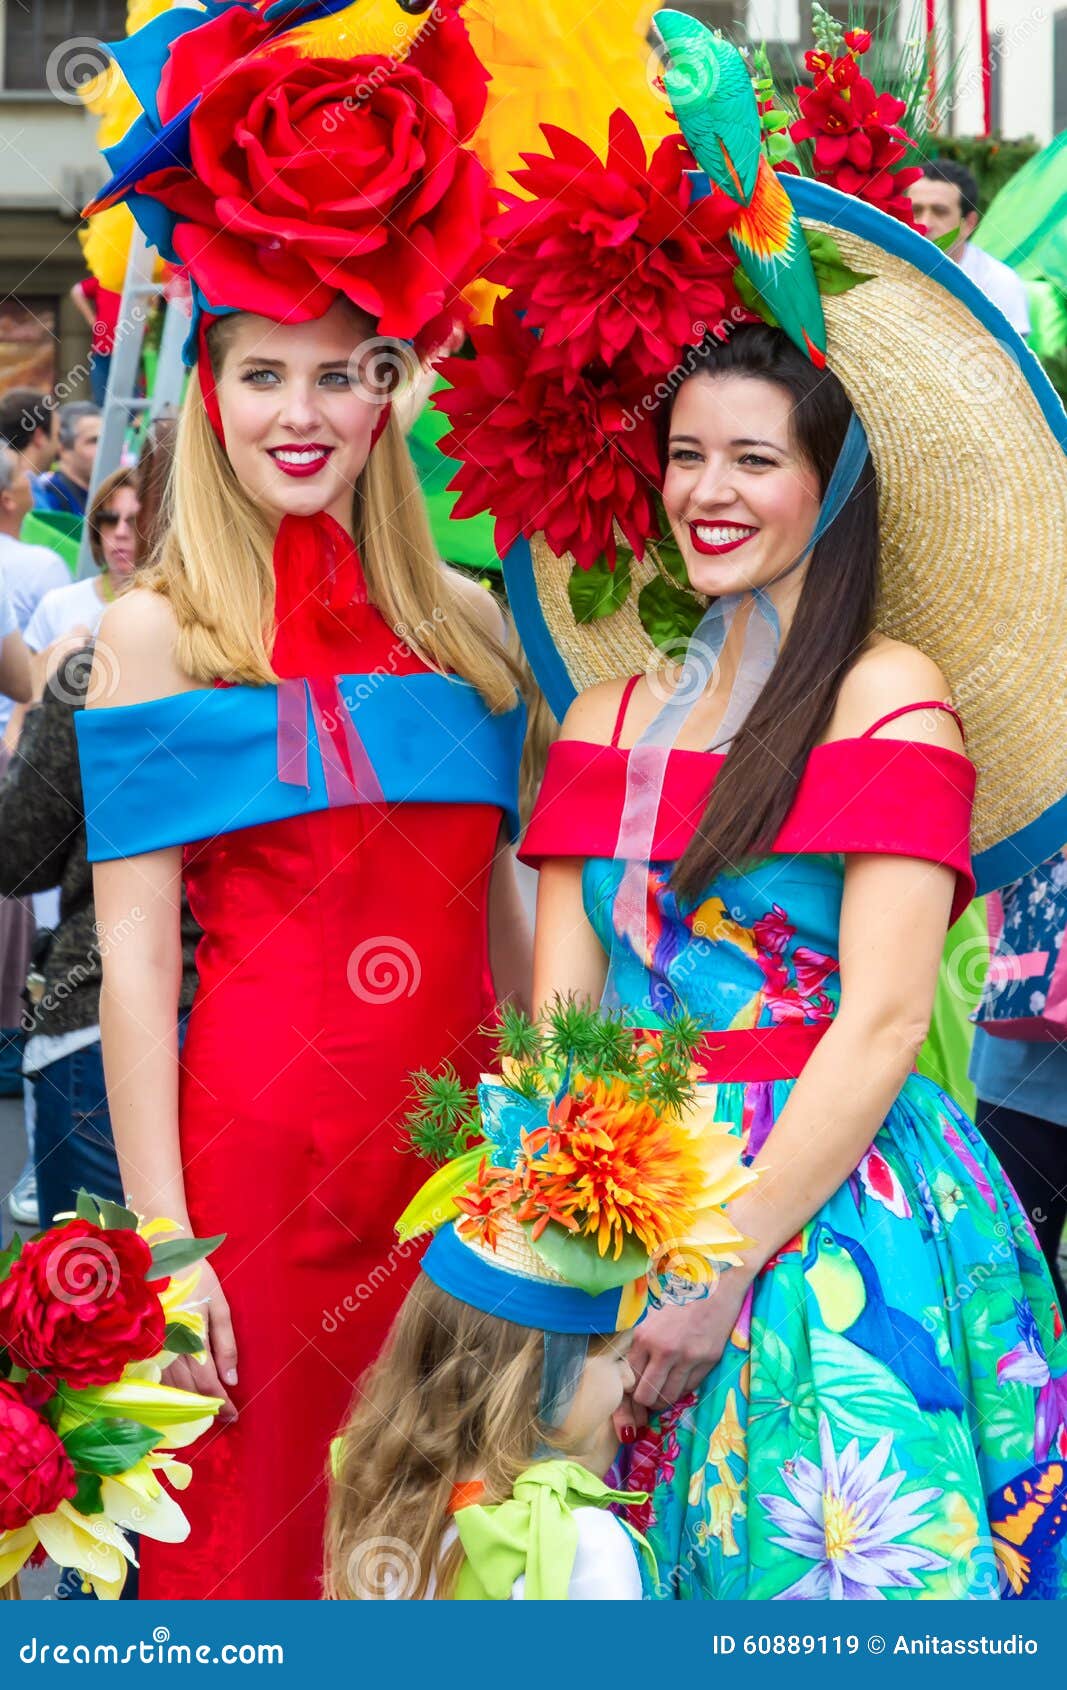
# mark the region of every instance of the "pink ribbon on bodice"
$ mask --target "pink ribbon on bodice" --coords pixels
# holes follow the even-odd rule
[[[383,803],[383,790],[341,690],[338,677],[284,678],[278,685],[278,723],[277,736],[278,774],[280,781],[309,789],[308,756],[308,707],[311,711],[312,730],[322,763],[329,807],[357,803]]]

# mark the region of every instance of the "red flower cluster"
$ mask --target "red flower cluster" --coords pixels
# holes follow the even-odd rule
[[[272,32],[260,14],[233,7],[173,43],[160,88],[159,115],[166,122],[198,95],[189,130],[190,164],[156,170],[137,185],[178,217],[173,243],[211,305],[239,307],[289,322],[321,316],[339,291],[376,320],[379,334],[411,338],[457,305],[459,291],[476,274],[485,255],[485,224],[497,207],[485,169],[465,145],[484,110],[486,78],[458,18],[445,12],[403,62],[372,54],[337,60],[307,58]]]
[[[6,1382],[0,1382],[0,1531],[18,1530],[36,1515],[47,1515],[55,1511],[62,1501],[72,1499],[78,1489],[75,1471],[57,1434],[24,1400],[18,1388]]]
[[[437,396],[436,404],[450,419],[453,431],[440,441],[442,451],[463,461],[450,486],[460,492],[453,514],[463,518],[491,508],[496,518],[495,541],[501,555],[520,537],[542,533],[557,556],[570,550],[582,568],[589,568],[604,554],[613,568],[617,552],[612,520],[617,520],[630,545],[639,552],[657,523],[653,496],[660,476],[653,423],[642,401],[646,385],[630,371],[628,387],[604,365],[573,369],[565,348],[544,346],[522,322],[511,301],[497,301],[492,322],[472,329],[476,359],[448,358],[440,368],[453,387]]]
[[[0,1347],[7,1347],[17,1366],[58,1376],[72,1388],[105,1385],[118,1379],[128,1363],[153,1357],[164,1348],[165,1317],[158,1293],[166,1289],[167,1278],[146,1282],[152,1259],[149,1245],[134,1230],[104,1229],[82,1219],[51,1230],[25,1245],[0,1286]]]
[[[557,556],[569,552],[588,569],[602,556],[615,567],[617,523],[638,555],[657,525],[654,495],[661,481],[653,417],[663,397],[662,382],[688,347],[725,322],[749,319],[731,284],[736,260],[724,238],[730,207],[718,195],[691,204],[687,151],[679,136],[665,138],[649,160],[633,120],[619,110],[612,117],[605,161],[580,139],[547,124],[548,155],[524,155],[528,167],[515,176],[530,197],[509,196],[510,206],[490,228],[502,246],[487,275],[512,290],[508,302],[497,307],[492,324],[473,331],[477,360],[448,359],[441,370],[454,387],[435,401],[453,425],[441,448],[464,461],[451,486],[460,492],[456,516],[494,510],[498,550],[506,551],[518,536],[542,533]]]
[[[528,168],[514,177],[530,198],[508,197],[512,204],[490,229],[504,249],[488,270],[489,279],[504,284],[521,298],[527,325],[541,331],[545,347],[564,347],[572,369],[599,358],[611,365],[625,353],[637,371],[656,377],[677,359],[680,348],[702,337],[704,329],[725,321],[738,301],[730,279],[737,260],[723,238],[734,206],[717,194],[692,204],[686,166],[692,162],[680,136],[666,137],[646,165],[644,144],[632,119],[620,109],[610,119],[608,152],[605,162],[583,141],[556,126],[542,126],[551,155],[524,155]]]
[[[789,128],[793,142],[814,140],[814,173],[817,179],[870,203],[914,227],[914,217],[905,189],[923,174],[918,166],[898,168],[913,143],[897,123],[906,110],[905,103],[886,92],[877,94],[872,83],[860,71],[858,59],[872,44],[868,31],[852,31],[844,39],[849,51],[835,59],[829,52],[807,52],[805,64],[814,76],[814,87],[796,89],[802,117]]]

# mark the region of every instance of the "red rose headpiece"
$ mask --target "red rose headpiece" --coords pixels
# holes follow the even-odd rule
[[[484,109],[486,76],[457,17],[446,11],[401,60],[370,53],[348,59],[307,57],[290,35],[302,8],[209,4],[208,15],[178,7],[109,49],[144,103],[143,113],[107,156],[115,175],[89,211],[125,200],[163,257],[188,269],[195,314],[187,361],[196,361],[196,316],[246,309],[286,323],[318,318],[340,293],[371,316],[380,335],[430,342],[460,309],[460,291],[475,275],[485,254],[485,222],[496,209],[486,171],[466,144]]]

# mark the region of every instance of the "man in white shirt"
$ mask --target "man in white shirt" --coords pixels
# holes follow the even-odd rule
[[[43,596],[52,589],[71,585],[70,573],[58,554],[48,548],[22,542],[18,537],[23,520],[32,503],[32,493],[26,460],[8,444],[0,444],[0,568],[18,630],[23,636]],[[0,694],[0,735],[6,726],[13,708],[12,699]]]
[[[924,226],[928,238],[937,239],[958,228],[960,234],[947,253],[1002,312],[1012,326],[1025,338],[1031,330],[1026,289],[1022,280],[1010,267],[972,244],[970,239],[979,221],[977,182],[971,172],[954,160],[940,159],[923,162],[923,176],[908,187],[916,223]]]

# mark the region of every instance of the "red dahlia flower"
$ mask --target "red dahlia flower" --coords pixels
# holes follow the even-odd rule
[[[813,87],[796,89],[802,116],[789,129],[794,142],[814,140],[814,173],[817,179],[864,200],[914,227],[911,204],[904,190],[921,175],[921,169],[913,167],[898,168],[912,144],[906,132],[897,125],[907,106],[888,92],[877,94],[871,82],[860,74],[855,57],[847,55],[825,65],[826,54],[808,54],[815,81]]]
[[[164,1347],[165,1316],[158,1293],[166,1288],[168,1278],[145,1282],[151,1263],[150,1246],[133,1230],[105,1230],[81,1219],[53,1228],[25,1245],[0,1286],[0,1346],[6,1346],[17,1365],[57,1376],[73,1388],[110,1384],[119,1378],[128,1363],[155,1357]]]
[[[439,368],[452,387],[434,402],[451,420],[452,432],[440,441],[442,451],[463,461],[450,486],[461,493],[453,514],[463,518],[491,508],[496,518],[495,542],[502,555],[521,534],[529,538],[541,531],[557,556],[569,551],[584,569],[604,555],[613,568],[617,552],[612,519],[618,522],[631,546],[639,553],[657,524],[653,496],[660,480],[653,422],[642,401],[647,385],[632,368],[627,382],[599,367],[576,372],[562,349],[540,343],[507,301],[497,300],[492,323],[472,329],[475,359],[447,358]]]
[[[603,161],[587,143],[551,124],[542,126],[551,154],[523,154],[528,168],[513,174],[530,198],[509,195],[510,207],[490,228],[503,249],[488,269],[489,278],[510,288],[529,325],[542,331],[544,347],[561,347],[574,370],[600,358],[610,367],[622,353],[644,374],[660,375],[676,363],[682,348],[700,339],[739,304],[730,279],[737,260],[724,238],[733,205],[719,194],[693,203],[686,169],[692,159],[678,135],[664,138],[647,164],[644,144],[632,119],[619,109],[610,118],[607,158]]]
[[[65,1449],[54,1430],[25,1402],[18,1388],[6,1382],[0,1382],[0,1532],[18,1530],[35,1516],[53,1513],[62,1501],[73,1499],[77,1489],[76,1475]]]

